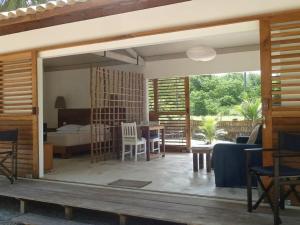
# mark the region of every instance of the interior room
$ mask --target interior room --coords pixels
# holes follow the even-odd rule
[[[242,188],[228,188],[216,187],[214,172],[201,169],[197,172],[193,172],[193,156],[191,149],[202,144],[191,140],[187,132],[190,128],[189,122],[190,118],[188,102],[189,89],[185,82],[193,75],[251,71],[256,71],[260,70],[259,41],[259,30],[257,22],[248,22],[216,27],[200,29],[192,35],[188,35],[180,40],[165,40],[160,43],[150,43],[142,45],[101,51],[95,51],[44,59],[43,88],[44,167],[45,171],[44,179],[100,185],[108,185],[120,187],[137,188],[154,191],[172,192],[238,200],[246,200],[246,190]],[[164,86],[171,84],[174,88],[169,88],[170,102],[176,97],[176,103],[159,115],[152,113],[157,106],[151,101],[155,83]],[[145,141],[136,147],[126,146],[123,150],[124,134],[126,127],[122,127],[121,122],[128,123],[135,122],[136,136],[146,138],[155,135],[157,142],[152,145]],[[199,46],[209,47],[215,50],[216,56],[213,60],[202,62],[192,61],[186,54],[187,50]],[[122,185],[128,181],[135,181],[132,186]],[[208,166],[208,161],[204,160],[204,168]],[[149,127],[155,127],[151,131]],[[113,183],[119,180],[119,184]]]

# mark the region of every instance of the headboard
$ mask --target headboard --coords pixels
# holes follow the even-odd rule
[[[59,109],[58,112],[58,127],[60,127],[64,125],[64,123],[69,124],[73,124],[86,125],[91,123],[91,109],[87,108],[85,109]]]

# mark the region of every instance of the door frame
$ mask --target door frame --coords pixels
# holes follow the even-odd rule
[[[44,147],[43,128],[44,118],[43,114],[44,100],[44,75],[43,62],[43,58],[39,57],[37,59],[37,83],[38,89],[37,87],[38,101],[38,138],[39,142],[38,144],[39,160],[38,158],[39,166],[39,178],[43,178],[44,176]]]
[[[43,129],[43,66],[43,60],[58,57],[74,55],[86,53],[90,53],[102,51],[117,50],[117,49],[130,48],[142,46],[153,45],[188,40],[196,38],[208,29],[209,30],[213,29],[217,30],[220,29],[220,25],[228,26],[229,30],[231,26],[246,21],[241,21],[237,20],[229,23],[219,24],[218,26],[214,24],[206,27],[196,27],[184,29],[184,28],[177,31],[175,30],[166,30],[165,32],[155,33],[151,33],[144,35],[138,36],[126,37],[119,39],[108,39],[104,41],[98,40],[99,41],[78,43],[77,45],[72,45],[66,44],[51,48],[43,48],[38,51],[38,85],[39,103],[38,101],[39,109],[39,178],[44,176],[44,157],[43,137],[42,133]],[[253,22],[258,24],[259,20],[258,18],[254,18],[245,22]],[[148,114],[149,108],[145,108],[145,118],[148,118]],[[189,109],[189,104],[185,106]],[[188,143],[189,147],[191,144],[189,141]],[[189,96],[188,90],[186,95]],[[144,77],[147,79],[152,79],[150,78]],[[191,123],[188,120],[187,123]],[[147,103],[145,100],[145,104]]]

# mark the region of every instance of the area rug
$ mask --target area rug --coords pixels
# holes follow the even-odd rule
[[[137,188],[142,188],[152,183],[152,181],[146,181],[130,180],[124,179],[121,179],[117,180],[108,184],[110,186],[122,187]]]

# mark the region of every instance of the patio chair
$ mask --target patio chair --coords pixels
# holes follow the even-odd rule
[[[268,201],[274,215],[274,225],[278,225],[281,224],[281,220],[279,216],[279,208],[284,209],[285,200],[293,193],[297,200],[300,202],[300,195],[295,188],[300,185],[300,167],[295,167],[296,163],[293,166],[285,165],[283,160],[289,157],[289,164],[293,163],[297,158],[300,159],[300,134],[279,132],[279,141],[278,150],[264,149],[264,151],[273,151],[273,166],[263,167],[265,166],[259,166],[253,167],[249,165],[249,162],[253,153],[259,151],[263,151],[263,149],[246,149],[247,155],[247,193],[248,211],[251,212],[258,208],[259,204],[266,198]],[[253,206],[252,201],[252,176],[256,177],[259,183],[262,188],[263,192],[257,202]],[[267,186],[262,182],[262,177],[269,177],[271,180]]]
[[[237,138],[237,143],[224,143],[216,144],[213,149],[212,162],[214,170],[216,187],[246,187],[247,183],[246,174],[246,169],[245,165],[246,155],[244,149],[255,148],[260,148],[262,143],[262,125],[257,125],[253,130],[250,137]],[[257,166],[261,165],[262,161],[262,153],[257,152],[252,155],[251,161],[251,166]],[[256,185],[256,180],[252,182]]]
[[[18,130],[11,130],[9,131],[0,131],[0,140],[1,144],[0,157],[0,172],[9,179],[12,185],[17,178],[17,158],[18,138]],[[11,168],[10,168],[6,165],[9,163],[11,163]],[[12,162],[8,162],[9,158]]]
[[[131,159],[133,155],[133,148],[134,146],[135,156],[135,161],[137,161],[137,156],[140,155],[144,155],[146,159],[146,139],[144,138],[139,138],[138,136],[136,123],[135,122],[133,123],[121,123],[122,133],[122,161],[126,160],[125,159],[125,155],[129,154]],[[129,146],[129,150],[126,150],[126,146]]]

